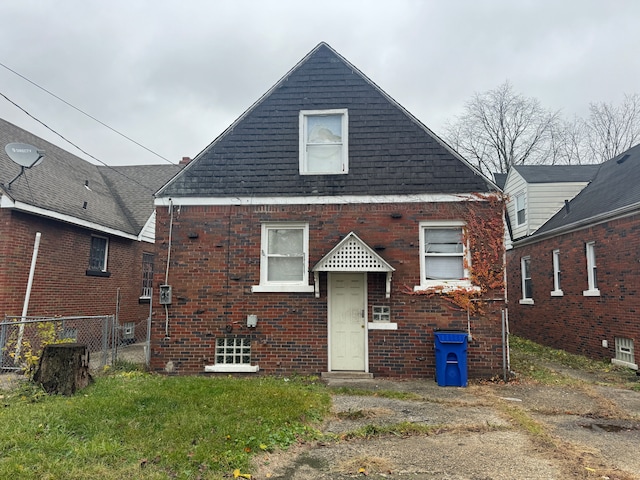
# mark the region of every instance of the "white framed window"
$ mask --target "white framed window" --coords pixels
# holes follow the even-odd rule
[[[531,276],[531,272],[530,257],[521,257],[521,271],[522,293],[522,297],[520,301],[521,304],[533,304],[532,280]]]
[[[301,175],[311,175],[344,174],[348,173],[348,109],[336,109],[332,110],[302,110],[299,115],[300,163],[299,170]]]
[[[267,223],[262,225],[261,242],[260,285],[251,287],[253,292],[314,292],[313,285],[309,285],[308,270],[308,246],[309,238],[308,223]]]
[[[96,272],[107,272],[108,245],[108,238],[99,236],[92,236],[91,239],[89,266],[88,270]]]
[[[634,344],[633,339],[619,337],[615,337],[615,357],[612,361],[612,363],[633,369],[638,370],[638,366],[635,361],[634,350]]]
[[[251,342],[250,338],[238,337],[224,337],[216,339],[215,354],[215,365],[205,366],[205,372],[255,372],[259,371],[258,365],[251,365]]]
[[[517,194],[515,198],[516,214],[516,226],[523,225],[526,221],[525,197],[525,193],[523,192]]]
[[[600,292],[598,288],[597,271],[596,261],[595,246],[595,242],[586,242],[586,257],[587,273],[588,289],[582,292],[584,296],[600,296]]]
[[[554,288],[552,292],[551,291],[551,296],[563,296],[563,292],[561,288],[561,280],[560,257],[560,250],[557,249],[552,251],[553,267],[553,278]]]
[[[416,290],[438,286],[463,287],[470,287],[469,274],[465,264],[467,253],[463,231],[465,224],[460,221],[445,221],[441,222],[420,222],[421,285]]]
[[[154,254],[150,253],[143,253],[142,264],[142,289],[140,298],[145,299],[150,299],[152,295],[152,286],[154,267]]]

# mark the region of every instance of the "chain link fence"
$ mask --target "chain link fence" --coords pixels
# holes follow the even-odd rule
[[[0,372],[21,371],[30,371],[36,368],[43,349],[47,344],[65,342],[78,343],[88,346],[91,370],[97,370],[120,361],[148,365],[149,357],[148,339],[149,319],[137,323],[129,322],[120,325],[114,315],[100,316],[56,317],[15,317],[7,316],[0,324]]]

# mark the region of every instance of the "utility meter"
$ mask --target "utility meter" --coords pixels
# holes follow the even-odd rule
[[[169,285],[160,285],[159,302],[160,304],[167,305],[172,303],[172,287]]]

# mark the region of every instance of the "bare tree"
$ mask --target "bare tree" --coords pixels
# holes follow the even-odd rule
[[[622,103],[616,107],[610,103],[590,103],[590,117],[584,122],[589,152],[597,162],[605,161],[614,157],[640,142],[640,94],[626,94]]]
[[[482,93],[477,93],[466,103],[464,113],[453,121],[445,125],[445,137],[459,152],[486,174],[497,172],[506,173],[511,165],[520,164],[554,163],[559,156],[559,149],[561,131],[559,117],[559,112],[551,112],[543,108],[537,99],[528,98],[514,92],[511,84],[507,81],[493,90]]]

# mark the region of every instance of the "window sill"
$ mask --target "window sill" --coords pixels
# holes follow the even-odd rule
[[[616,359],[611,359],[611,363],[620,366],[626,367],[634,370],[638,370],[638,365],[633,363],[628,362]]]
[[[589,297],[593,297],[600,296],[600,292],[599,289],[594,289],[592,290],[587,290],[583,291],[583,296]]]
[[[314,285],[255,285],[251,287],[251,291],[254,293],[272,292],[295,293],[314,293]]]
[[[259,371],[259,366],[257,365],[229,364],[221,364],[219,365],[207,365],[203,368],[205,372],[211,372],[234,373],[255,373]]]
[[[564,294],[562,290],[555,290],[550,292],[550,295],[554,297],[562,297]]]
[[[397,323],[387,322],[368,322],[367,325],[368,330],[398,330]]]
[[[86,270],[86,276],[105,277],[110,277],[111,273],[107,271],[106,271]]]
[[[414,292],[431,291],[437,293],[446,293],[454,291],[463,290],[470,291],[468,292],[480,291],[480,288],[471,284],[469,281],[453,281],[449,282],[440,282],[426,283],[418,286],[414,286]]]
[[[519,302],[520,304],[525,305],[534,305],[534,300],[529,298],[525,298],[527,299],[520,299]]]

